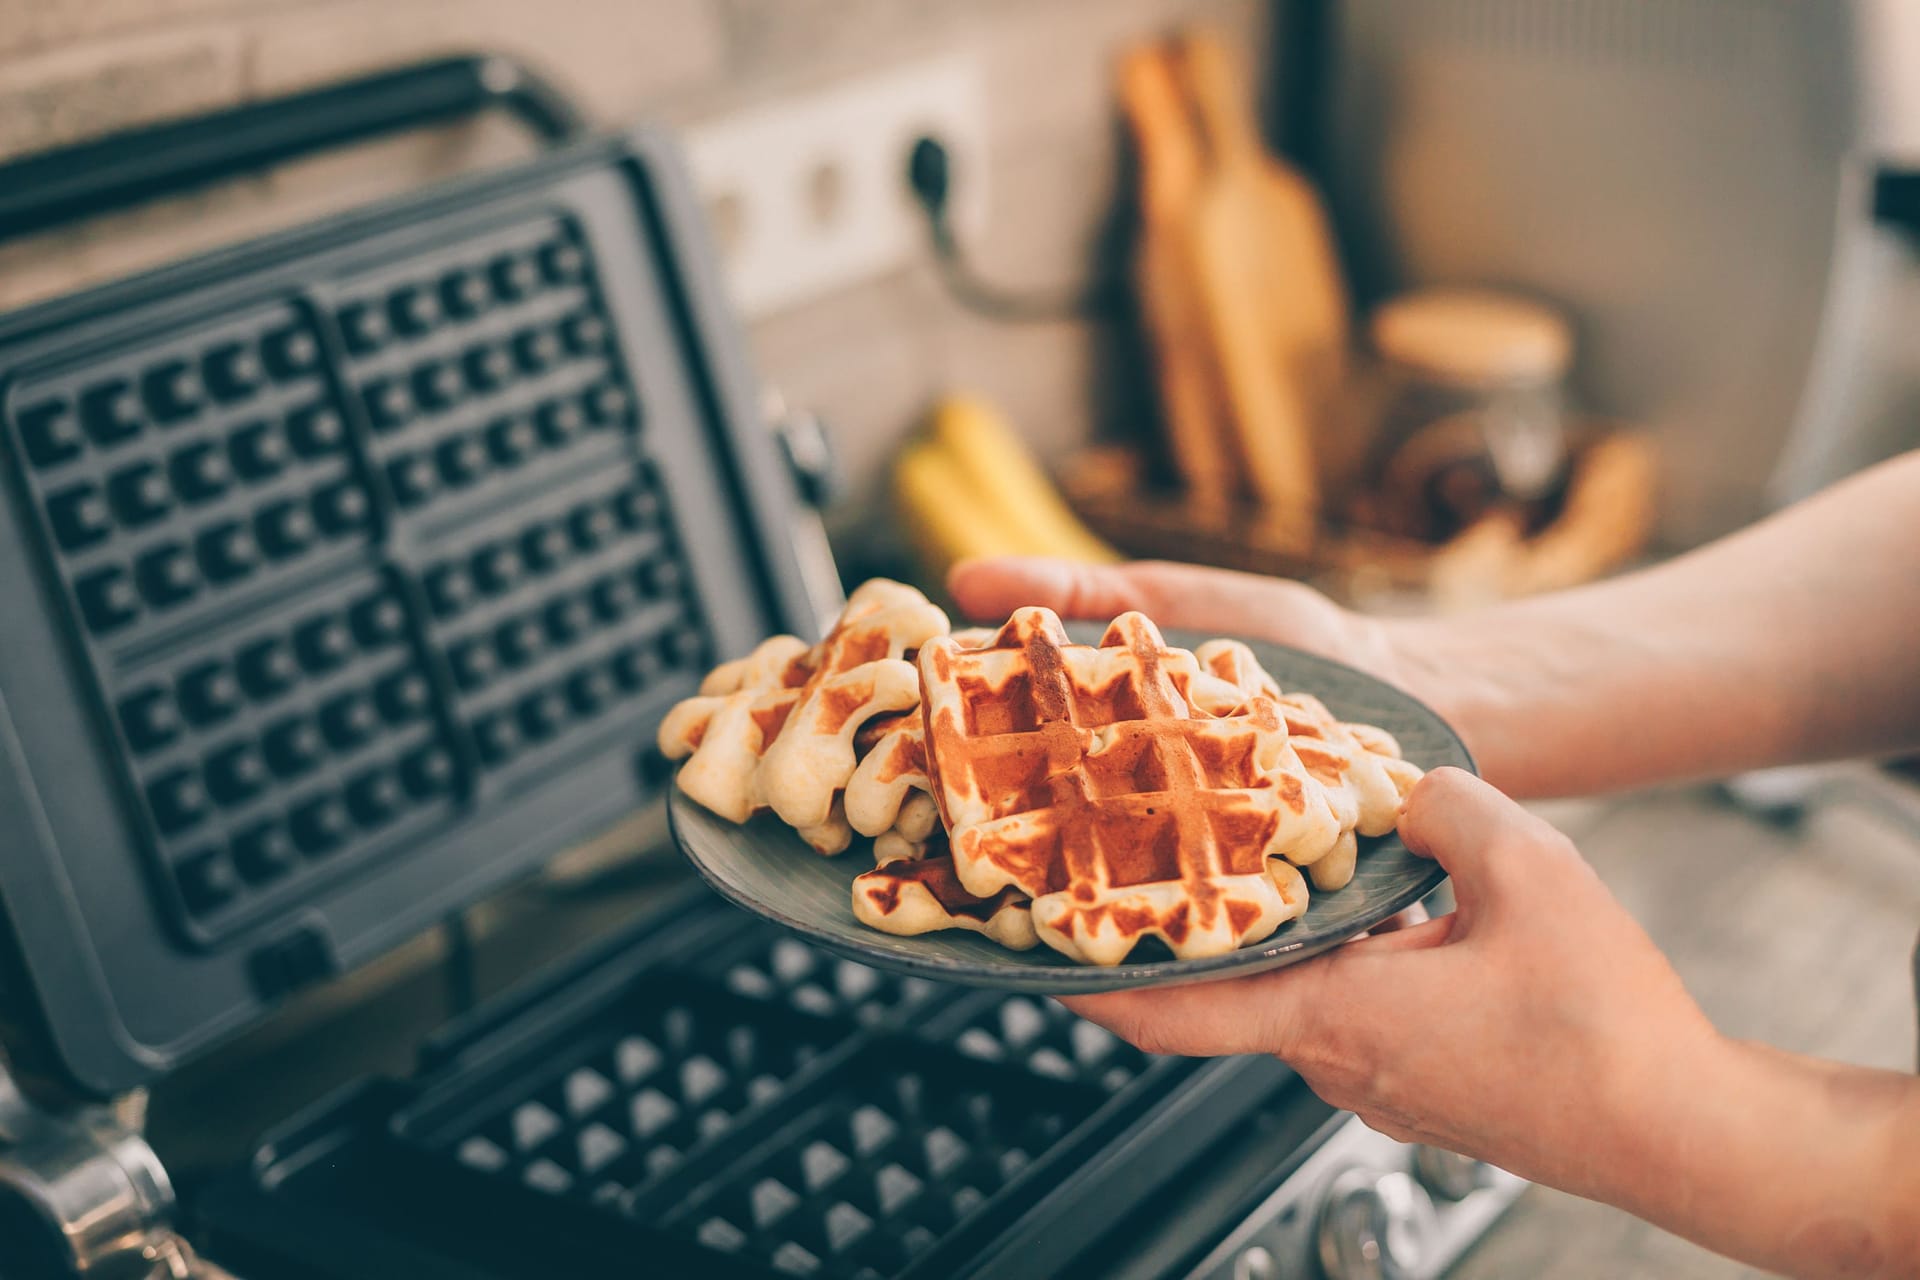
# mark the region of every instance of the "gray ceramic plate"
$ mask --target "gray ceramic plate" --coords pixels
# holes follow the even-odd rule
[[[1442,882],[1444,874],[1432,861],[1414,856],[1395,835],[1362,842],[1355,877],[1338,892],[1313,891],[1307,912],[1264,942],[1224,956],[1183,962],[1145,942],[1128,963],[1106,968],[1077,965],[1044,945],[1019,953],[962,930],[898,938],[857,922],[850,908],[852,879],[873,866],[864,840],[839,858],[821,858],[775,818],[763,816],[742,827],[713,815],[675,789],[668,810],[676,842],[703,878],[726,899],[842,956],[910,975],[982,987],[1047,994],[1074,994],[1238,976],[1297,962],[1353,937],[1424,897]],[[1268,642],[1248,642],[1282,687],[1314,693],[1342,720],[1375,723],[1397,737],[1407,758],[1426,769],[1450,765],[1472,770],[1473,762],[1461,739],[1434,712],[1405,693],[1347,666]],[[1190,649],[1206,638],[1168,631],[1169,642]],[[1100,629],[1074,625],[1075,638],[1092,643]]]

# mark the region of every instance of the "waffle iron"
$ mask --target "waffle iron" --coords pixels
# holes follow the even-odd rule
[[[0,169],[0,238],[389,132],[505,107],[550,144],[534,159],[0,316],[0,1036],[0,1275],[458,1277],[642,1274],[891,1276],[1052,1274],[1286,1082],[1276,1062],[1152,1059],[1041,999],[963,992],[826,957],[689,889],[689,896],[442,1029],[409,1079],[363,1081],[284,1121],[246,1167],[195,1191],[184,1212],[127,1099],[269,1018],[297,991],[356,969],[659,797],[667,773],[648,748],[659,716],[709,668],[778,630],[810,635],[828,607],[792,533],[807,491],[767,424],[683,168],[660,131],[594,137],[538,77],[495,57],[440,61],[28,159]]]

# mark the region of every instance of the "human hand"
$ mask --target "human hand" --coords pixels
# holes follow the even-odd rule
[[[1066,617],[1104,621],[1126,610],[1140,610],[1162,625],[1237,638],[1268,639],[1352,665],[1404,690],[1436,710],[1464,740],[1486,778],[1512,795],[1564,794],[1631,768],[1647,751],[1644,735],[1596,734],[1569,700],[1567,670],[1596,661],[1591,643],[1577,638],[1547,644],[1506,620],[1486,618],[1378,618],[1347,610],[1303,583],[1230,571],[1160,562],[1090,565],[1036,558],[994,558],[961,563],[948,575],[948,592],[970,619],[996,622],[1022,606],[1045,606]]]
[[[1160,562],[1094,565],[1039,558],[1002,557],[962,562],[949,573],[948,592],[969,617],[986,621],[1002,619],[1020,607],[1044,606],[1067,618],[1104,621],[1129,610],[1142,611],[1160,625],[1235,637],[1266,639],[1337,659],[1396,683],[1408,673],[1390,627],[1379,620],[1348,611],[1302,583],[1217,569]]]
[[[1288,1062],[1322,1098],[1395,1138],[1450,1149],[1577,1193],[1602,1196],[1634,1176],[1637,1157],[1632,1140],[1654,1112],[1650,1100],[1680,1096],[1673,1065],[1702,1071],[1725,1047],[1663,957],[1562,835],[1472,775],[1444,768],[1421,780],[1408,799],[1400,829],[1411,849],[1437,858],[1453,877],[1456,913],[1361,940],[1294,967],[1243,979],[1071,998],[1067,1006],[1150,1052],[1194,1055],[1269,1052]]]

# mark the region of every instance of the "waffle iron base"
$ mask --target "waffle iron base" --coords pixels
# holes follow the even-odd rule
[[[1160,1194],[1293,1078],[1269,1058],[1206,1062],[1144,1055],[1041,997],[981,993],[883,973],[834,957],[707,901],[668,927],[645,921],[620,945],[531,990],[508,994],[451,1029],[430,1050],[416,1080],[355,1084],[281,1127],[257,1152],[248,1172],[197,1196],[201,1233],[210,1254],[246,1277],[520,1277],[625,1273],[841,1277],[1066,1274],[1092,1242]]]

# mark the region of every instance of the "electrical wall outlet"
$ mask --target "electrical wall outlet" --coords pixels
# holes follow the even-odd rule
[[[908,155],[917,138],[934,135],[949,150],[953,175],[949,212],[962,235],[977,231],[986,214],[986,112],[979,68],[969,57],[948,56],[837,84],[807,96],[786,98],[694,125],[683,135],[689,161],[719,244],[734,304],[746,317],[766,316],[897,268],[929,250],[924,217],[906,181]]]

